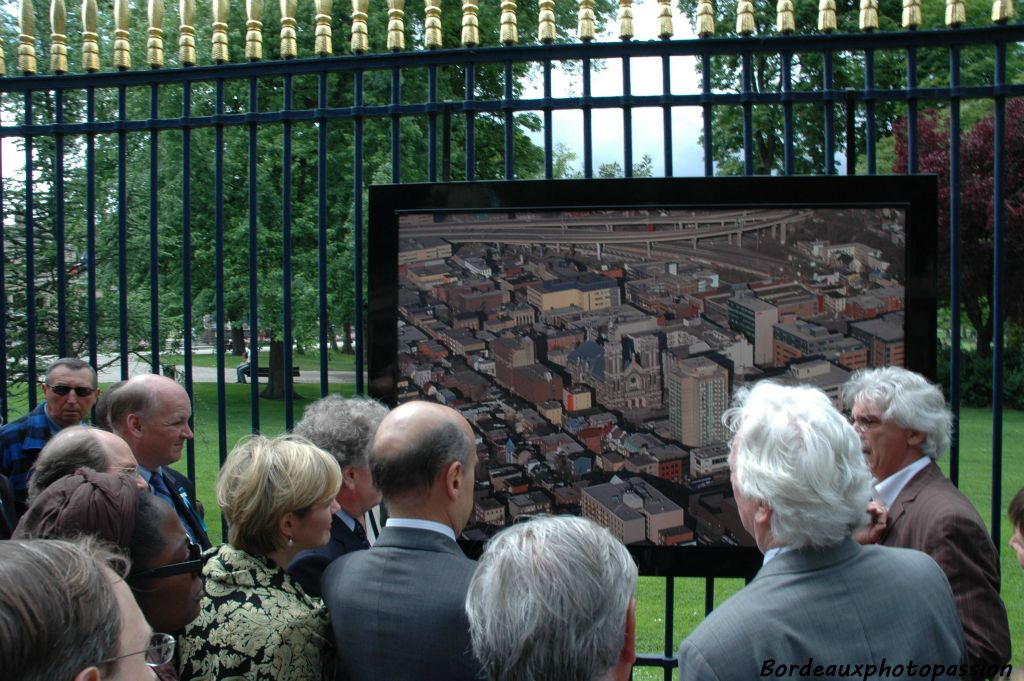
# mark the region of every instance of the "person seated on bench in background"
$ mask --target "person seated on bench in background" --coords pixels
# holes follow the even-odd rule
[[[639,570],[623,544],[595,522],[569,515],[532,519],[503,530],[487,544],[469,587],[466,603],[473,649],[493,681],[628,681],[636,655],[635,589]]]
[[[956,679],[962,676],[967,651],[950,587],[936,561],[918,551],[855,543],[850,535],[867,521],[872,479],[856,431],[822,391],[807,387],[786,387],[764,381],[736,393],[735,406],[723,416],[733,434],[729,462],[733,492],[741,522],[765,555],[763,567],[749,584],[712,612],[683,642],[679,651],[680,681],[820,676],[839,679],[858,667],[858,679],[890,678],[896,665],[928,666],[931,678]]]
[[[249,357],[249,352],[247,348],[244,347],[241,361],[236,368],[237,383],[244,384],[247,382],[245,377],[251,373]]]

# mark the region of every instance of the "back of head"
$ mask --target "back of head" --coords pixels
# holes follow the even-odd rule
[[[41,451],[33,467],[29,485],[28,496],[30,501],[57,480],[73,473],[80,468],[86,467],[96,471],[105,471],[109,465],[107,454],[102,442],[96,437],[94,429],[86,426],[71,426],[60,431],[50,439]]]
[[[45,379],[48,384],[53,371],[59,368],[75,372],[86,370],[90,371],[92,375],[92,388],[98,387],[98,379],[95,369],[86,361],[73,357],[64,357],[56,360],[49,365],[45,372]]]
[[[342,480],[340,467],[334,457],[303,438],[293,435],[284,435],[271,439],[261,436],[253,436],[243,440],[232,450],[220,472],[216,487],[217,501],[229,524],[229,540],[232,546],[255,555],[267,555],[276,549],[281,540],[277,522],[289,512],[302,516],[314,506],[328,501],[336,495]]]
[[[117,565],[112,555],[91,539],[85,538],[74,542],[59,540],[13,540],[0,542],[0,622],[0,668],[5,678],[21,681],[71,681],[79,672],[92,666],[103,668],[99,663],[117,655],[121,630],[121,615],[112,580],[117,576],[108,568]]]
[[[1008,516],[1014,528],[1024,533],[1024,487],[1015,494],[1008,507]]]
[[[883,420],[892,422],[902,428],[921,432],[926,437],[920,447],[921,453],[937,460],[949,449],[951,439],[952,417],[940,388],[919,374],[899,367],[859,370],[842,386],[842,395],[845,407],[849,409],[856,405],[868,405],[878,410]]]
[[[493,681],[571,681],[603,678],[621,657],[627,624],[627,614],[637,581],[637,568],[626,548],[605,529],[588,520],[567,515],[530,520],[502,531],[490,541],[480,559],[468,592],[466,605],[474,651]]]
[[[377,427],[388,412],[387,407],[378,401],[366,398],[345,398],[338,395],[328,395],[307,407],[300,422],[294,427],[294,433],[307,439],[317,446],[333,455],[338,461],[342,468],[349,466],[368,467],[368,456]]]
[[[126,384],[128,380],[121,380],[109,386],[99,397],[94,407],[94,425],[102,430],[111,431],[112,429],[110,417],[110,404],[114,394],[118,390]]]
[[[454,410],[431,402],[411,401],[394,408],[380,423],[373,444],[370,467],[374,484],[386,500],[424,493],[431,487],[448,464],[454,461],[468,464],[472,442],[465,431],[463,417]]]
[[[152,385],[139,377],[135,377],[114,390],[109,390],[106,405],[108,422],[114,432],[122,433],[125,427],[125,420],[129,414],[145,414],[155,407],[156,401]]]
[[[857,434],[822,391],[807,387],[785,387],[766,380],[737,393],[734,406],[723,417],[733,434],[734,472],[737,486],[744,497],[765,502],[772,508],[771,531],[777,543],[794,548],[829,546],[842,540],[866,521],[866,509],[871,493],[871,477]]]

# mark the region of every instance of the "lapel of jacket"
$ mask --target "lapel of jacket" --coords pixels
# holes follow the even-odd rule
[[[890,534],[897,523],[907,511],[907,506],[915,502],[920,492],[938,475],[942,475],[935,462],[931,461],[928,465],[914,476],[899,493],[893,505],[889,510],[889,516],[886,528],[879,539],[879,543],[883,543]]]

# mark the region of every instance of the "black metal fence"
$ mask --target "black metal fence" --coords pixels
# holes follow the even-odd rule
[[[218,450],[222,460],[228,449],[224,371],[230,326],[254,348],[263,340],[279,341],[281,365],[293,366],[296,338],[320,354],[320,395],[329,391],[328,348],[349,324],[356,340],[354,390],[363,393],[364,191],[370,182],[553,178],[564,172],[553,133],[559,112],[580,112],[577,146],[584,178],[604,172],[595,166],[593,113],[605,109],[621,112],[621,173],[634,174],[634,142],[656,136],[663,163],[649,171],[670,177],[687,139],[700,139],[704,172],[818,174],[890,172],[878,155],[893,134],[906,140],[903,170],[919,172],[921,112],[935,108],[947,122],[938,134],[949,146],[950,393],[953,409],[960,407],[960,216],[962,176],[960,152],[967,130],[961,116],[992,118],[992,532],[1000,544],[1003,389],[1006,131],[1008,105],[1024,95],[1019,64],[1024,25],[1006,23],[1007,5],[997,1],[997,26],[916,31],[921,19],[904,10],[902,31],[878,32],[870,1],[860,14],[864,33],[792,34],[792,7],[780,2],[777,33],[753,36],[753,8],[739,3],[736,37],[715,37],[711,4],[697,3],[697,39],[672,40],[671,12],[660,17],[662,41],[631,42],[630,14],[620,13],[622,41],[555,44],[557,19],[543,1],[538,22],[540,44],[514,46],[515,3],[502,3],[502,14],[491,21],[503,47],[480,47],[473,1],[461,19],[463,48],[366,53],[366,0],[350,23],[354,55],[331,57],[329,9],[317,4],[315,57],[260,61],[259,26],[248,16],[245,62],[197,66],[190,2],[182,2],[179,68],[164,67],[151,4],[147,70],[129,70],[127,3],[115,2],[114,37],[96,39],[97,19],[84,15],[83,73],[69,74],[60,10],[52,25],[50,74],[37,73],[30,1],[22,3],[17,68],[10,59],[0,85],[4,275],[0,284],[0,383],[0,414],[8,418],[16,385],[34,386],[45,357],[73,354],[118,362],[124,379],[132,356],[142,356],[158,371],[171,344],[183,355],[182,381],[193,393],[195,329],[204,326],[216,347]],[[673,668],[674,582],[667,579],[665,651],[642,656],[640,665]],[[427,2],[423,21],[411,20],[412,32],[437,49],[440,3]],[[214,1],[213,62],[227,62],[227,6]],[[602,64],[621,64],[621,93],[595,96],[591,85]],[[701,78],[693,91],[673,91],[672,69],[696,69]],[[388,49],[400,48],[402,3],[391,3]],[[296,56],[294,11],[282,21],[282,54]],[[633,127],[634,111],[661,110],[661,131]],[[291,427],[294,411],[292,374],[284,371],[284,425]],[[654,72],[661,91],[634,93],[634,72]],[[702,130],[681,131],[673,113],[700,111]],[[553,85],[558,70],[569,69],[579,91],[558,92]],[[255,380],[250,392],[251,428],[260,429],[261,402]],[[114,71],[99,72],[99,48],[114,49]],[[826,32],[835,24],[834,8],[824,3],[818,18]],[[587,39],[592,26],[581,1],[580,35]],[[714,581],[708,579],[704,609],[714,602]],[[531,125],[539,130],[536,146],[522,131]],[[958,452],[954,445],[950,473],[958,478]],[[195,452],[190,445],[188,473],[195,475]],[[536,96],[522,83],[532,73]],[[257,376],[260,359],[254,352],[251,375]],[[764,150],[777,146],[778,162]]]

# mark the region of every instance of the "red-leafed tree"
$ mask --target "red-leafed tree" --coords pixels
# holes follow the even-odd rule
[[[963,309],[976,332],[978,353],[984,357],[990,354],[993,334],[993,311],[994,118],[989,114],[977,122],[961,139],[960,190],[960,266],[959,277]],[[1005,257],[1005,312],[1007,320],[1018,323],[1024,320],[1024,269],[1021,265],[1024,260],[1024,99],[1012,99],[1007,102],[1004,151],[1005,167],[1004,185],[1005,231],[1003,250]],[[938,230],[940,286],[949,285],[950,225],[949,119],[947,111],[927,110],[918,117],[919,172],[937,174],[939,178]],[[908,167],[907,150],[907,126],[905,121],[895,126],[895,172],[906,172]]]

